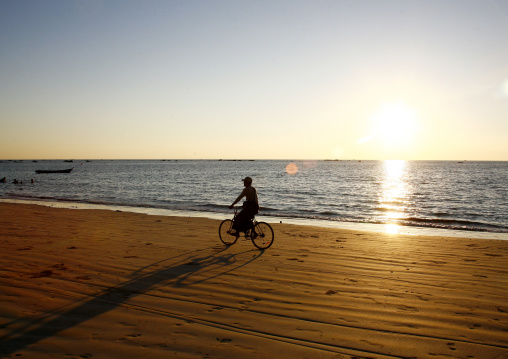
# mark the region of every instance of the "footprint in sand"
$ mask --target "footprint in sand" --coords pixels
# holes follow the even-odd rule
[[[190,332],[182,331],[177,331],[173,332],[173,334],[187,337],[191,338],[195,338],[198,336],[195,334]]]
[[[82,280],[91,280],[91,277],[87,276],[78,276],[76,277],[75,278],[75,279]]]
[[[419,312],[419,310],[417,308],[409,306],[403,305],[398,305],[395,307],[399,310],[401,310],[407,312]]]
[[[221,343],[230,343],[232,340],[233,339],[225,338],[216,338],[217,341]]]
[[[60,264],[56,264],[51,267],[59,270],[66,270],[68,269],[65,265],[64,263],[58,263]]]
[[[213,312],[217,310],[221,310],[225,308],[219,306],[215,306],[215,307],[210,308],[212,309],[207,310],[207,312]]]
[[[51,270],[45,270],[38,273],[33,274],[30,278],[38,278],[49,277],[55,273]]]
[[[128,334],[123,337],[116,340],[120,342],[124,342],[126,341],[130,338],[136,338],[141,336],[141,334]]]
[[[36,315],[36,312],[34,311],[22,311],[21,313],[21,317],[32,317]]]
[[[125,322],[121,322],[117,323],[123,326],[130,327],[136,327],[136,325],[127,323]]]
[[[15,250],[19,251],[23,251],[30,250],[33,248],[31,247],[26,247],[17,249]]]

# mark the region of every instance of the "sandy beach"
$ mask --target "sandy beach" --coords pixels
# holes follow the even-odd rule
[[[274,224],[275,242],[267,251],[260,251],[249,241],[241,239],[231,247],[223,246],[217,235],[219,221],[199,218],[162,217],[111,211],[58,209],[33,205],[0,203],[0,356],[7,358],[389,358],[508,358],[508,242],[499,240],[391,235],[369,232],[279,224]]]

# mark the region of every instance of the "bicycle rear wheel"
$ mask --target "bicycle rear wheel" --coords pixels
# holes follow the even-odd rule
[[[251,239],[253,243],[257,248],[261,249],[265,249],[269,248],[272,244],[274,240],[274,234],[273,230],[269,224],[265,222],[257,222],[253,230],[250,231]]]
[[[222,221],[219,227],[219,237],[222,242],[226,245],[231,245],[235,243],[237,240],[239,238],[231,234],[233,231],[232,227],[233,223],[233,221],[229,219],[225,219],[227,220]]]

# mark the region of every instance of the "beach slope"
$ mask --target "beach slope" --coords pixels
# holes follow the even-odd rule
[[[232,247],[223,246],[218,237],[218,221],[198,218],[164,217],[110,211],[60,209],[31,205],[0,203],[0,357],[43,358],[324,358],[508,358],[508,241],[418,236],[407,236],[280,224],[274,224],[275,242],[267,251],[257,250],[251,242],[242,238]]]

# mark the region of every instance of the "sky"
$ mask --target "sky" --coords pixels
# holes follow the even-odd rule
[[[508,160],[508,0],[354,0],[184,1],[81,0],[0,0],[0,159],[303,159]]]

